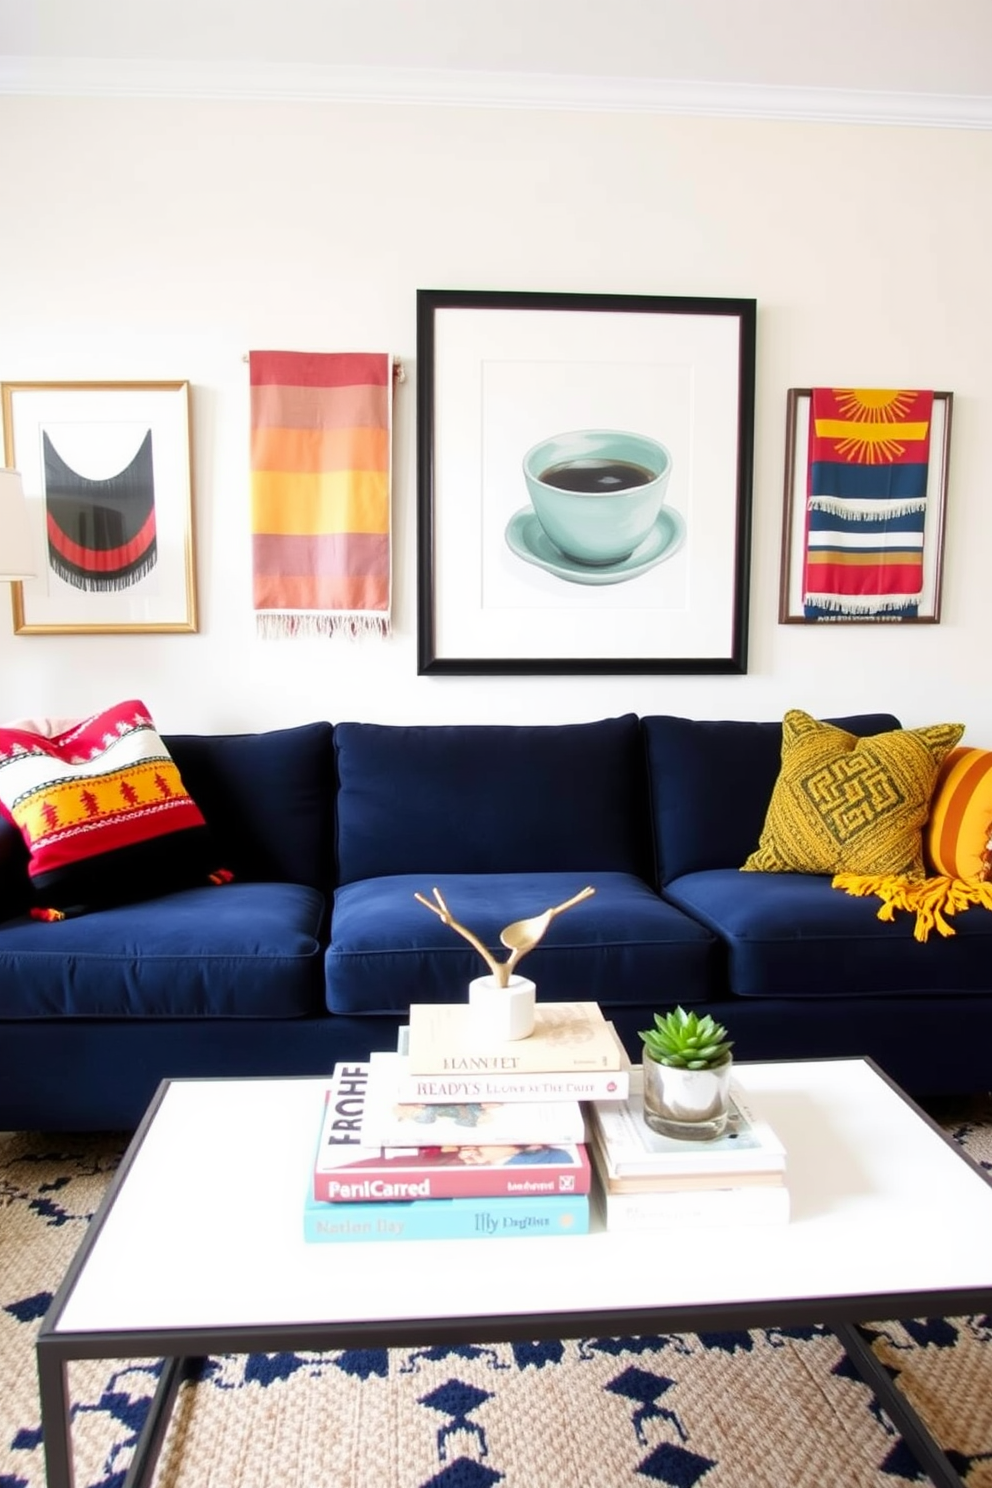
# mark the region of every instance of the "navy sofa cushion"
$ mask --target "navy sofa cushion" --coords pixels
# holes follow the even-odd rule
[[[0,921],[19,915],[27,910],[32,898],[28,869],[29,857],[21,832],[6,818],[0,817]]]
[[[219,1017],[297,1017],[315,1013],[322,1005],[324,896],[301,884],[233,884],[188,890],[59,922],[7,921],[0,932],[0,1019]]]
[[[880,899],[855,897],[832,887],[830,876],[793,873],[757,873],[723,869],[689,873],[666,886],[666,896],[726,940],[729,992],[745,998],[856,998],[862,996],[941,996],[947,994],[972,994],[987,998],[992,957],[992,912],[976,907],[954,917],[955,936],[946,939],[933,933],[925,944],[914,940],[914,915],[898,914],[892,923],[879,920]]]
[[[278,881],[305,884],[324,891],[330,881],[333,863],[333,726],[319,722],[285,729],[238,735],[169,735],[164,738],[189,792],[203,814],[224,867],[231,870],[238,881]]]
[[[712,868],[739,868],[758,843],[781,764],[782,722],[697,721],[674,716],[655,715],[643,718],[660,884],[665,885],[684,874]],[[861,737],[901,727],[892,714],[880,713],[828,719],[832,723]]]
[[[337,806],[338,883],[345,883],[402,873],[458,874],[627,872],[649,878],[652,864],[645,764],[638,720],[633,714],[614,719],[562,726],[400,726],[342,723],[335,730],[339,787]]]
[[[335,891],[327,966],[327,1006],[335,1013],[406,1015],[410,1002],[465,1001],[469,982],[488,971],[481,957],[466,941],[414,898],[416,891],[428,898],[437,885],[453,917],[472,931],[503,960],[509,954],[499,943],[499,932],[507,924],[560,903],[591,882],[597,893],[552,921],[542,942],[520,964],[521,973],[535,980],[539,1000],[595,999],[609,1015],[611,1008],[635,1004],[654,1009],[666,1001],[700,1001],[717,994],[722,955],[712,934],[659,897],[640,878],[620,872],[475,875],[447,873],[402,875],[352,882]]]

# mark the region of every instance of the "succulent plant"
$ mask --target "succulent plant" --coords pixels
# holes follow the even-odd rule
[[[732,1041],[728,1040],[726,1028],[706,1013],[701,1017],[678,1006],[674,1011],[664,1015],[655,1013],[653,1029],[638,1033],[649,1056],[657,1062],[670,1067],[694,1070],[712,1069],[725,1064],[730,1058]]]

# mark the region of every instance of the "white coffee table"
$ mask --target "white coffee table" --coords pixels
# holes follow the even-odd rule
[[[738,1080],[787,1147],[793,1218],[787,1226],[666,1230],[660,1265],[658,1234],[610,1234],[596,1229],[589,1236],[332,1244],[305,1244],[301,1218],[323,1106],[323,1079],[181,1080],[163,1082],[39,1330],[37,1351],[48,1488],[73,1488],[67,1364],[76,1358],[162,1358],[167,1361],[125,1486],[150,1481],[178,1387],[196,1362],[209,1354],[313,1350],[676,1332],[822,1323],[831,1327],[926,1471],[941,1488],[960,1488],[961,1480],[859,1334],[859,1322],[992,1311],[992,1182],[869,1060],[841,1060],[738,1064]]]

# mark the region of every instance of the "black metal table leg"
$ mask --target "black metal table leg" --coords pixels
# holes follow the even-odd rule
[[[133,1458],[122,1488],[144,1488],[150,1484],[169,1423],[176,1396],[181,1385],[203,1361],[198,1358],[179,1356],[165,1359],[157,1388],[137,1441]]]
[[[37,1352],[37,1363],[47,1488],[74,1488],[74,1478],[71,1435],[71,1420],[68,1397],[67,1362],[60,1354],[40,1343]]]
[[[856,1325],[832,1323],[831,1327],[855,1368],[875,1394],[881,1405],[921,1467],[926,1471],[936,1488],[965,1488],[963,1481],[908,1400],[898,1389]]]

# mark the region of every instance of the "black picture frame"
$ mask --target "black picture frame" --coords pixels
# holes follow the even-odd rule
[[[747,664],[754,418],[756,303],[755,299],[421,289],[417,292],[418,666],[419,675],[745,673]],[[629,557],[588,564],[562,553],[549,541],[533,509],[521,460],[544,436],[634,429],[670,451],[670,479],[654,526]]]

